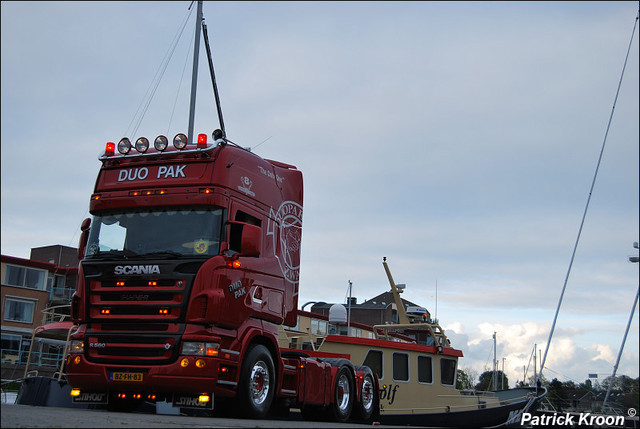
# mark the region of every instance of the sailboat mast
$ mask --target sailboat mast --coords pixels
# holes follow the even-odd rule
[[[497,370],[496,366],[497,364],[496,343],[496,332],[494,332],[493,335],[494,348],[493,377],[493,390],[497,392]]]
[[[196,92],[197,88],[198,65],[200,37],[201,33],[201,24],[203,15],[202,10],[202,0],[197,1],[196,27],[195,32],[193,64],[192,75],[190,103],[189,121],[188,130],[188,141],[189,143],[193,142],[194,119],[195,113]]]

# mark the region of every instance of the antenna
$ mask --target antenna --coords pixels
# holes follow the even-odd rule
[[[350,323],[352,294],[352,281],[350,280],[348,281],[349,285],[349,292],[348,305],[347,324],[347,335],[350,335]]]
[[[436,282],[435,287],[436,287],[435,300],[435,318],[436,322],[438,320],[437,316],[437,312],[438,294],[438,283],[436,278]]]
[[[216,104],[218,117],[221,131],[222,131],[222,138],[226,138],[226,132],[222,115],[221,105],[216,81],[213,63],[212,56],[209,43],[208,36],[207,28],[203,17],[202,22],[202,26],[208,61],[212,82]]]

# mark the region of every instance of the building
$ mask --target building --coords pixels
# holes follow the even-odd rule
[[[394,298],[393,293],[389,291],[358,304],[356,298],[351,298],[351,312],[350,321],[368,325],[380,325],[394,323],[398,323],[398,314]],[[329,310],[333,304],[322,302],[312,304],[310,312],[327,316],[329,315]],[[417,307],[417,305],[407,300],[401,299],[405,307]],[[344,307],[350,307],[346,303]],[[430,314],[426,317],[430,318]]]
[[[19,366],[26,364],[35,328],[46,323],[61,320],[69,315],[69,307],[72,295],[75,290],[78,271],[77,249],[56,245],[31,249],[30,260],[1,254],[1,268],[0,272],[2,305],[1,310],[1,347],[2,379],[13,378],[21,375]],[[36,360],[40,363],[59,360],[63,347],[61,343],[50,342],[38,344],[34,348]]]

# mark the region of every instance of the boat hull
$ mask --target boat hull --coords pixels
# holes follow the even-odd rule
[[[447,427],[475,428],[480,427],[521,427],[522,416],[524,412],[533,413],[546,393],[546,389],[541,389],[536,393],[536,388],[521,388],[508,391],[496,392],[497,397],[501,397],[500,393],[504,393],[503,397],[514,396],[513,393],[518,393],[520,397],[527,391],[532,395],[537,395],[529,398],[495,407],[473,410],[432,413],[408,413],[381,414],[379,420],[381,424],[397,426]]]

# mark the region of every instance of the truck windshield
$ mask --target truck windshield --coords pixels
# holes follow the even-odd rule
[[[91,226],[86,253],[86,257],[95,258],[114,256],[162,256],[166,254],[173,256],[213,256],[219,253],[222,218],[222,208],[172,208],[165,209],[107,212],[94,216]]]

